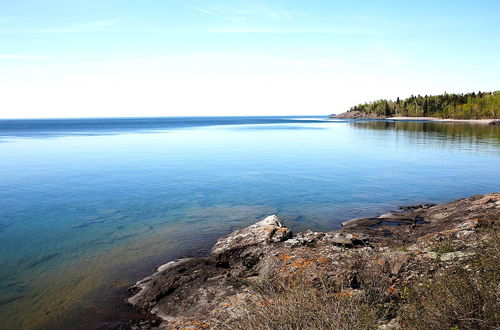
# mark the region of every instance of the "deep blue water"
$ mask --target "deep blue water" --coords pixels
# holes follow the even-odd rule
[[[475,194],[500,191],[500,128],[495,126],[448,123],[370,121],[327,121],[323,118],[277,117],[62,119],[58,120],[0,120],[0,323],[10,328],[28,328],[79,325],[84,328],[93,322],[110,320],[127,312],[120,305],[119,292],[148,272],[156,265],[186,254],[205,254],[218,237],[273,213],[278,213],[295,232],[306,229],[327,230],[338,228],[340,222],[350,218],[384,213],[401,205],[446,201]]]

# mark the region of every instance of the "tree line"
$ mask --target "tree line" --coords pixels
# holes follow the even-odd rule
[[[427,95],[423,96],[419,95],[415,96],[413,95],[408,98],[404,99],[397,98],[395,101],[383,99],[368,103],[360,104],[353,107],[348,111],[357,111],[365,113],[377,114],[378,116],[385,117],[401,116],[406,117],[435,117],[461,119],[479,119],[500,118],[500,91],[490,92],[483,92],[479,91],[478,93],[454,94],[445,93],[441,95]]]

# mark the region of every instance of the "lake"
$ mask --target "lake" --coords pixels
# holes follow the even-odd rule
[[[329,120],[325,117],[226,117],[180,118],[0,120],[0,324],[7,329],[58,328],[89,328],[112,324],[134,313],[123,302],[128,286],[150,273],[156,266],[185,255],[206,255],[218,237],[272,214],[278,214],[293,231],[337,229],[342,220],[385,213],[402,205],[444,202],[471,195],[500,191],[500,126],[451,123]]]

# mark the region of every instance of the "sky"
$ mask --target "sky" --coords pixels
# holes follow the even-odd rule
[[[383,98],[393,99],[411,95],[500,90],[500,1],[425,0],[421,1],[339,1],[287,0],[249,1],[225,0],[0,0],[0,118],[122,117],[137,116],[234,116],[257,115],[324,115],[346,111],[353,105]]]

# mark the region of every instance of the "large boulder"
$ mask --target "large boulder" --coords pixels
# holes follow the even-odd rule
[[[279,219],[276,215],[272,215],[248,227],[233,232],[227,236],[219,239],[211,250],[211,257],[217,260],[229,255],[236,251],[241,251],[247,248],[274,242],[279,242],[285,240],[291,236],[291,232]]]

